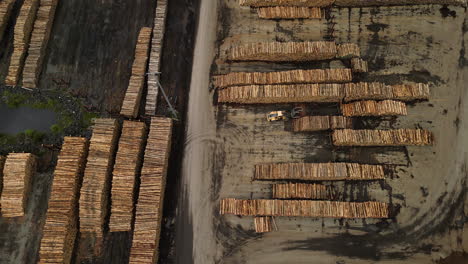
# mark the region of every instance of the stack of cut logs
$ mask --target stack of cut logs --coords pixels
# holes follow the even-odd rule
[[[352,119],[342,116],[307,116],[295,119],[294,119],[292,123],[292,130],[295,132],[304,132],[317,131],[332,130],[339,129],[352,128]]]

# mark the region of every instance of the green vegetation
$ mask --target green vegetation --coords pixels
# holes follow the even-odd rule
[[[23,94],[19,94],[15,93],[5,90],[2,94],[2,99],[9,108],[16,108],[24,104],[24,103],[27,99],[27,96]]]

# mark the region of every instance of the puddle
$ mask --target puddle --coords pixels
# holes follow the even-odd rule
[[[20,107],[16,108],[10,108],[4,104],[0,104],[0,133],[5,134],[9,134],[13,135],[24,131],[28,129],[31,129],[43,132],[49,132],[52,125],[57,123],[57,114],[53,111],[46,109],[36,109],[31,107],[25,106]]]

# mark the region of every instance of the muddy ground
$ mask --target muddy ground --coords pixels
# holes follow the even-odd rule
[[[467,99],[468,65],[465,50],[467,23],[466,8],[436,5],[371,8],[331,8],[325,20],[303,20],[287,21],[259,20],[254,10],[239,6],[235,0],[202,0],[188,111],[187,136],[182,177],[183,184],[176,230],[176,258],[171,263],[393,263],[467,263],[467,257],[461,253],[468,251],[468,232],[465,216],[468,212],[468,198],[466,194],[467,166]],[[230,44],[259,41],[294,41],[323,39],[358,43],[362,51],[363,58],[369,62],[370,73],[356,76],[355,80],[384,82],[390,84],[409,82],[422,82],[431,85],[431,100],[409,104],[408,116],[393,118],[361,118],[355,122],[357,128],[422,128],[431,130],[435,134],[436,144],[429,147],[371,147],[339,148],[331,146],[329,133],[290,133],[287,123],[267,123],[265,116],[267,112],[280,109],[290,109],[292,105],[214,105],[215,94],[210,83],[210,75],[232,71],[251,70],[269,71],[298,67],[290,64],[242,63],[231,64],[223,60],[222,53]],[[387,164],[388,178],[384,181],[357,183],[333,183],[339,192],[341,200],[350,201],[376,200],[390,203],[394,209],[394,216],[387,220],[364,219],[358,220],[294,218],[281,217],[275,218],[279,231],[261,235],[253,233],[253,221],[252,217],[222,216],[218,215],[218,203],[220,198],[271,198],[271,185],[267,182],[252,182],[253,166],[258,163],[305,162],[349,161],[376,164]],[[315,114],[337,113],[337,105],[310,104]],[[340,62],[304,63],[300,68],[342,67]]]
[[[136,41],[140,28],[144,26],[152,26],[156,1],[148,0],[136,0],[82,1],[68,0],[59,2],[40,80],[40,93],[59,93],[79,99],[82,108],[99,116],[110,117],[117,117],[130,78]],[[162,83],[171,101],[179,112],[179,121],[174,124],[173,149],[169,166],[164,225],[162,236],[165,241],[173,241],[174,231],[173,219],[176,210],[181,158],[184,140],[184,125],[193,53],[193,46],[197,19],[198,1],[178,0],[170,0],[169,5],[165,39],[162,58]],[[46,210],[53,169],[57,151],[41,159],[44,168],[33,177],[33,196],[28,205],[28,213],[24,219],[16,220],[0,219],[0,263],[33,263],[37,261],[39,243]],[[95,249],[87,247],[93,243],[88,239],[81,239],[77,242],[74,263],[128,263],[131,233],[117,233],[105,236],[99,256],[95,254]],[[3,39],[0,45],[0,84],[7,74],[8,63],[12,50],[13,26],[23,0],[18,0]],[[161,250],[162,261],[174,252],[172,243],[162,243]],[[66,134],[76,136],[81,135],[90,136],[89,129],[74,129]],[[159,97],[158,115],[165,115],[167,111],[167,104]],[[142,120],[149,120],[146,116]]]

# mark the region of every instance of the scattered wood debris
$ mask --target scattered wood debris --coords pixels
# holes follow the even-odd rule
[[[19,217],[24,216],[28,199],[31,192],[32,184],[32,176],[34,175],[36,167],[36,157],[29,153],[9,153],[4,164],[3,177],[3,187],[1,195],[1,211],[3,217]]]
[[[268,199],[246,200],[230,198],[220,200],[220,214],[231,214],[243,216],[277,216],[300,217],[319,217],[342,218],[389,218],[389,204],[380,202],[349,202],[327,201],[299,200],[278,200]]]
[[[109,208],[110,176],[112,170],[112,166],[114,162],[114,155],[120,128],[117,120],[113,119],[100,118],[95,120],[92,136],[90,141],[89,154],[87,160],[87,164],[84,172],[83,183],[81,189],[79,205],[80,233],[93,233],[102,238],[105,220],[109,212]]]
[[[385,178],[383,166],[379,165],[372,165],[353,163],[275,163],[271,164],[259,164],[255,165],[254,180],[302,180],[306,181],[343,180],[377,180]]]
[[[384,130],[358,130],[344,129],[342,130],[335,130],[332,136],[334,145],[341,146],[418,146],[433,145],[433,137],[432,133],[426,130],[418,129],[406,129]]]
[[[86,138],[74,137],[65,137],[61,151],[58,157],[57,165],[54,174],[43,233],[39,254],[39,263],[71,263],[72,256],[78,227],[78,207],[79,187],[81,183],[83,171],[86,159],[88,147],[88,141]]]
[[[135,118],[138,116],[138,112],[140,108],[140,103],[143,91],[149,49],[151,33],[151,28],[143,27],[140,31],[137,41],[135,52],[135,56],[132,69],[132,74],[129,83],[122,105],[120,113],[122,115],[131,118]]]
[[[340,116],[306,116],[297,119],[293,119],[292,124],[292,130],[295,132],[306,132],[319,131],[339,129],[352,128],[353,124],[352,119],[348,117]]]
[[[129,264],[154,263],[158,260],[159,252],[159,244],[165,187],[168,161],[170,153],[171,145],[172,128],[173,124],[171,119],[166,118],[152,117],[145,153],[142,171],[140,188],[136,210],[135,224]]]
[[[6,85],[12,86],[16,86],[18,83],[23,69],[26,53],[28,49],[34,22],[39,4],[39,0],[25,0],[20,10],[14,29],[13,52],[11,56],[8,72],[8,75],[5,80]]]
[[[111,213],[109,226],[110,232],[131,231],[132,225],[134,207],[133,205],[136,180],[139,174],[141,167],[141,157],[143,153],[146,134],[146,125],[142,122],[124,121],[121,136],[119,141],[113,173],[111,195]]]

